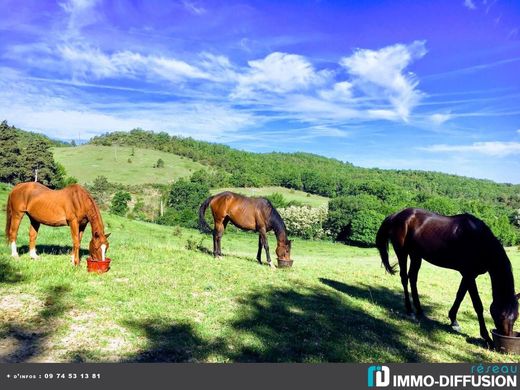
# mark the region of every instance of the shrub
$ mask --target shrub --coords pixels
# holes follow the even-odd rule
[[[197,183],[181,179],[171,186],[167,201],[167,208],[163,216],[159,217],[157,223],[168,225],[178,225],[195,228],[198,226],[198,212],[200,204],[210,195],[208,186],[203,183]]]
[[[111,201],[110,212],[117,215],[125,216],[128,211],[128,203],[131,199],[130,193],[123,191],[117,191]]]
[[[350,229],[350,234],[349,241],[355,244],[363,246],[375,246],[375,237],[380,226],[385,217],[385,215],[373,210],[361,210],[355,214],[352,219]]]
[[[281,208],[278,210],[286,225],[289,235],[301,237],[307,239],[319,239],[326,236],[325,230],[323,228],[323,223],[327,217],[327,208],[325,207],[314,208],[307,206],[290,206],[286,208]]]

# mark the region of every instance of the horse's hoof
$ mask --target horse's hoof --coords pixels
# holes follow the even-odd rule
[[[269,263],[269,267],[272,269],[276,269],[276,268],[273,263]]]
[[[33,256],[30,256],[32,260],[38,260],[39,258],[39,256],[37,255]]]
[[[222,260],[222,256],[218,255],[220,256],[216,256],[215,259],[218,260]]]
[[[455,321],[451,323],[451,328],[455,331],[459,333],[462,331],[462,328],[457,321]]]

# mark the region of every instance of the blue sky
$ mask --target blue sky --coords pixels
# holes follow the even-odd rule
[[[170,1],[112,1],[106,0],[18,1],[3,0],[0,7],[0,117],[19,127],[64,139],[86,138],[109,131],[141,128],[188,136],[253,151],[309,151],[368,167],[433,170],[520,184],[520,2],[499,0],[375,1],[235,1],[217,2],[188,0]]]

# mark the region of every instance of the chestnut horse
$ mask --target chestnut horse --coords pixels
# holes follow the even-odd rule
[[[408,291],[408,277],[410,282],[413,301],[418,315],[422,315],[417,288],[417,276],[423,259],[437,266],[456,270],[461,273],[462,279],[454,302],[448,314],[452,327],[457,330],[460,328],[456,319],[459,307],[466,293],[469,292],[480,326],[480,333],[488,345],[492,345],[483,316],[483,306],[477,288],[476,277],[489,271],[491,281],[493,301],[490,307],[490,312],[498,332],[509,336],[513,335],[513,326],[518,316],[518,297],[514,291],[514,281],[511,264],[502,245],[483,221],[469,214],[464,214],[447,217],[417,208],[408,208],[387,217],[383,222],[377,234],[376,245],[380,253],[383,265],[389,273],[394,274],[395,264],[391,267],[388,257],[388,240],[392,243],[398,259],[406,309],[409,315],[412,311]],[[410,268],[407,274],[407,259],[410,255]]]
[[[252,198],[231,192],[222,192],[205,200],[199,208],[199,227],[201,231],[209,233],[211,230],[205,219],[205,213],[208,206],[210,207],[212,212],[214,221],[213,238],[213,253],[216,258],[222,256],[221,247],[221,240],[224,230],[229,222],[241,229],[246,230],[255,231],[259,233],[259,238],[257,260],[261,264],[261,254],[263,246],[266,253],[267,261],[270,266],[274,267],[271,262],[267,237],[267,232],[273,230],[277,239],[276,255],[279,260],[290,260],[291,241],[287,237],[286,227],[280,215],[269,201],[263,198]]]
[[[104,260],[109,244],[107,240],[110,233],[105,234],[103,223],[99,209],[91,195],[80,185],[74,184],[60,190],[52,190],[37,182],[30,182],[17,184],[9,194],[6,211],[6,237],[11,246],[13,257],[18,257],[16,242],[19,225],[25,213],[30,219],[29,243],[30,255],[35,260],[38,256],[36,252],[36,240],[40,224],[56,227],[70,225],[73,244],[72,259],[73,265],[78,265],[80,261],[79,253],[82,236],[87,224],[91,223],[92,237],[89,247],[90,256],[95,260]]]

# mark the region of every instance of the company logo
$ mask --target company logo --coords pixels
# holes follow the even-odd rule
[[[384,387],[389,386],[390,382],[390,369],[386,366],[369,366],[368,369],[368,374],[367,381],[368,387]]]

